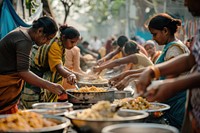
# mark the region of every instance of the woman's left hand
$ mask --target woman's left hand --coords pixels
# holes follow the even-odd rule
[[[74,74],[70,74],[67,78],[68,81],[71,85],[76,83],[77,81],[76,75]]]

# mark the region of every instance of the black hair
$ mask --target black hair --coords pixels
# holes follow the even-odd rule
[[[165,13],[161,13],[151,18],[151,19],[148,26],[149,30],[151,28],[158,30],[163,30],[164,27],[168,28],[171,34],[171,35],[175,35],[173,34],[176,33],[178,26],[181,26],[181,20],[179,19],[175,19],[173,18],[169,15]]]
[[[33,29],[37,29],[43,27],[43,33],[47,35],[51,35],[56,33],[58,31],[58,27],[56,23],[52,18],[45,16],[44,17],[40,17],[38,20],[34,20],[32,26]]]
[[[84,42],[83,40],[82,45],[89,45],[89,42],[85,41]]]
[[[140,45],[136,43],[138,42],[134,41],[130,40],[131,41],[126,42],[124,46],[124,52],[129,55],[132,54],[140,52],[139,51],[138,45]]]
[[[126,36],[122,35],[123,36],[119,36],[117,40],[117,43],[119,47],[123,47],[124,45],[128,40],[128,38]]]
[[[67,39],[71,39],[75,38],[80,37],[80,34],[78,30],[71,26],[63,25],[64,26],[60,26],[59,30],[60,28],[60,36],[65,36],[63,37]]]
[[[113,41],[112,44],[112,46],[117,46],[117,41]]]

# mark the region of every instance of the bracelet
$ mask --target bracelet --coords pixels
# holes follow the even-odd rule
[[[159,78],[161,74],[159,68],[155,66],[150,66],[150,68],[154,73],[154,75],[155,79],[159,79]]]
[[[106,58],[104,58],[103,61],[104,63],[106,60]]]

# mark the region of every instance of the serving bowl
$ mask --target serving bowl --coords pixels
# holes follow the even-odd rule
[[[64,115],[64,113],[72,110],[73,104],[68,102],[45,102],[41,103],[36,103],[32,105],[33,109],[27,110],[29,111],[36,112],[42,114],[60,115]]]
[[[75,92],[72,90],[68,90],[66,91],[72,95],[68,95],[68,100],[70,103],[77,104],[94,104],[98,102],[99,101],[104,100],[112,102],[114,101],[114,90],[110,90],[103,92]],[[76,97],[73,97],[74,96]]]
[[[57,125],[48,127],[40,128],[36,128],[32,130],[28,131],[18,130],[10,130],[12,129],[5,131],[1,131],[0,129],[0,132],[13,133],[26,133],[24,132],[33,133],[60,133],[67,132],[68,128],[70,125],[71,124],[69,119],[68,119],[64,117],[51,115],[45,115],[47,114],[43,115],[43,119],[44,118],[48,120],[54,121],[54,122],[58,123]],[[11,115],[0,115],[0,119],[2,118],[6,118]]]
[[[115,94],[114,95],[115,99],[121,99],[129,97],[133,97],[133,93],[130,91],[115,91]]]
[[[104,82],[94,83],[90,81],[78,81],[77,84],[79,87],[83,87],[88,86],[88,87],[92,86],[101,87],[108,87],[108,82]]]
[[[125,110],[118,110],[117,113],[123,119],[115,119],[111,118],[104,120],[85,119],[81,119],[76,117],[78,112],[79,113],[80,113],[84,110],[76,110],[66,113],[65,114],[66,117],[71,120],[71,122],[76,130],[79,132],[84,133],[97,133],[101,132],[102,128],[109,125],[120,123],[138,122],[140,122],[144,121],[145,118],[148,117],[148,113],[143,111],[139,111]]]
[[[124,123],[122,124],[116,124],[107,126],[102,129],[102,133],[124,133],[122,132],[127,133],[179,133],[178,129],[177,129],[174,127],[167,125],[160,124],[146,123],[128,123],[124,124]]]

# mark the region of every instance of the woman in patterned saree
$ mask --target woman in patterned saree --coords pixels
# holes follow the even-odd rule
[[[31,59],[32,59],[31,64],[31,71],[43,78],[55,83],[62,84],[63,80],[63,77],[67,79],[67,80],[70,84],[74,84],[76,81],[76,75],[64,66],[65,58],[65,49],[70,49],[74,47],[77,43],[79,39],[80,35],[80,34],[74,27],[63,25],[65,26],[60,26],[60,38],[58,38],[54,40],[52,40],[50,45],[45,45],[41,47],[34,47]],[[50,92],[40,88],[26,84],[22,95],[22,101],[26,108],[31,108],[32,104],[39,102],[54,102],[58,100],[58,99],[62,100],[66,100],[68,98],[66,97],[59,97]]]

